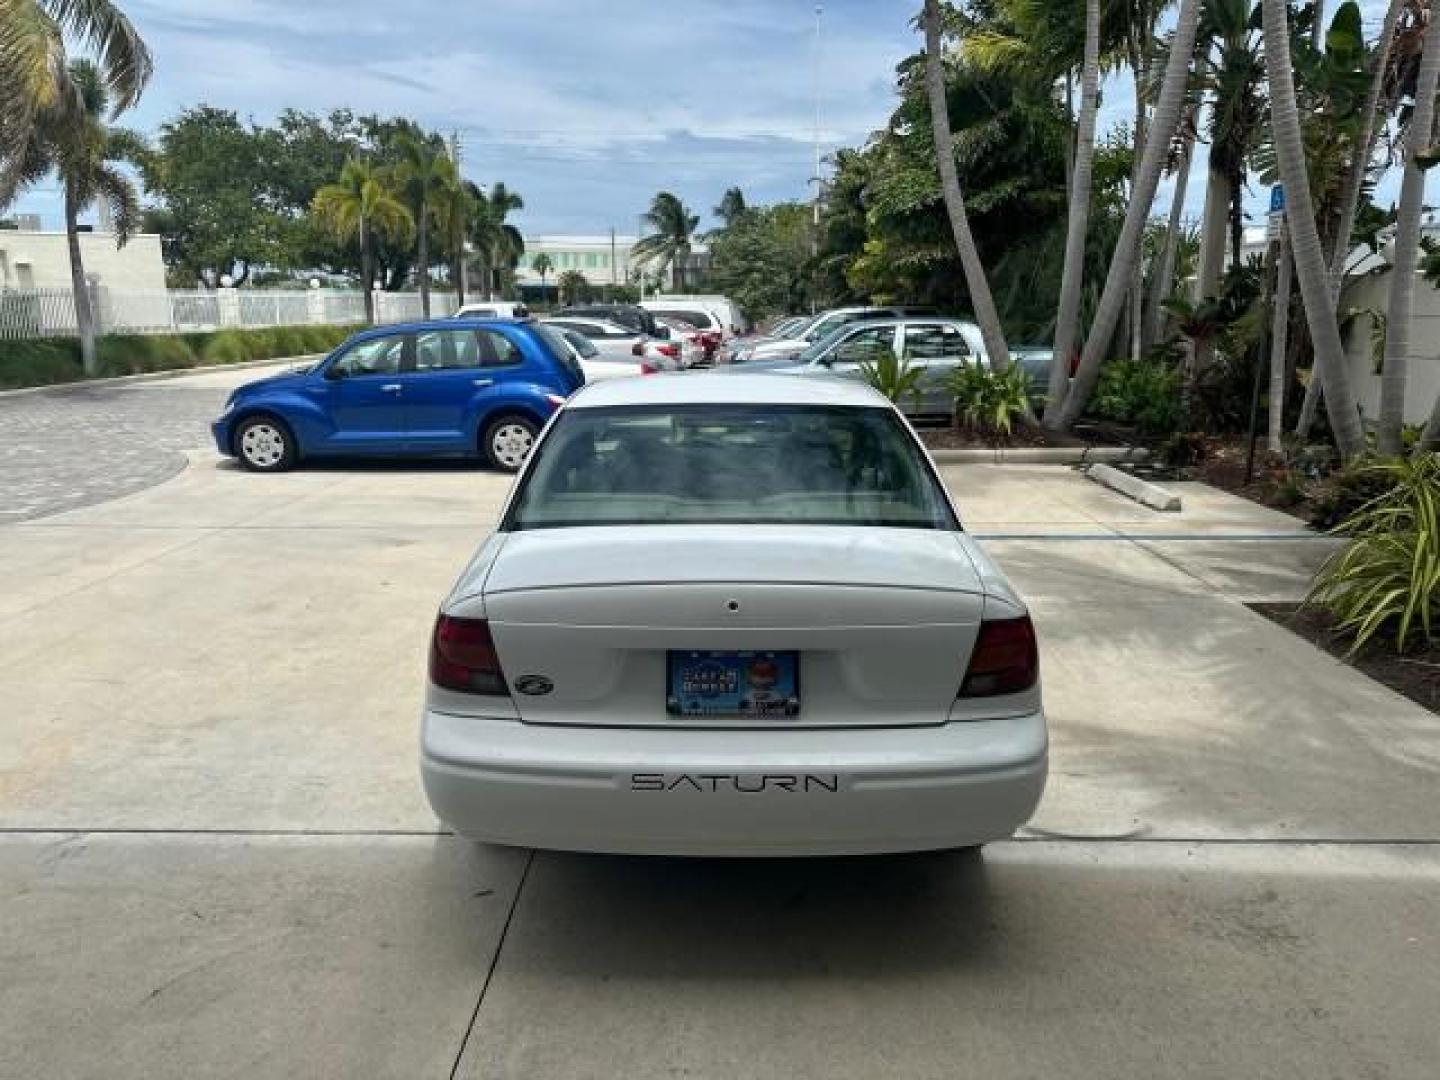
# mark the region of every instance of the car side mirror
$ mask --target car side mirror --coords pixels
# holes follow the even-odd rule
[[[329,367],[324,374],[324,378],[328,381],[341,381],[347,377],[347,373],[345,369],[342,365],[336,364]]]

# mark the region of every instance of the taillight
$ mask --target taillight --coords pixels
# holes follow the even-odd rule
[[[487,695],[508,695],[508,690],[487,621],[449,616],[441,614],[435,625],[430,654],[429,671],[432,682],[441,687],[467,693]]]
[[[657,350],[664,355],[671,358],[675,358],[679,356],[679,346],[672,344],[663,344],[657,346]]]
[[[1012,619],[982,621],[960,692],[960,697],[984,697],[1015,693],[1027,690],[1034,686],[1038,678],[1038,652],[1031,618],[1027,615]]]

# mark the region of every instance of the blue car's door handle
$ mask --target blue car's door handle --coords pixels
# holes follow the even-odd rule
[[[495,380],[493,379],[473,379],[473,385],[478,388],[485,388],[493,385]]]
[[[402,391],[402,384],[385,384],[380,387],[380,391],[388,393],[398,393]]]

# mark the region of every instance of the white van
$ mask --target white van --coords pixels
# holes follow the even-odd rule
[[[697,326],[701,330],[718,330],[725,339],[743,333],[748,328],[748,322],[738,307],[725,296],[667,296],[643,300],[640,306],[658,314],[668,314]],[[706,319],[706,325],[699,321],[702,317]]]
[[[469,301],[457,311],[455,318],[477,318],[526,319],[531,314],[525,304],[519,302],[501,301]]]

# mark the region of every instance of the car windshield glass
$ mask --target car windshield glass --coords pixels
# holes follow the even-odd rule
[[[516,530],[581,526],[661,524],[801,524],[953,529],[958,528],[937,480],[902,421],[889,409],[865,406],[699,404],[626,406],[572,409],[561,413],[515,497],[505,528]]]

